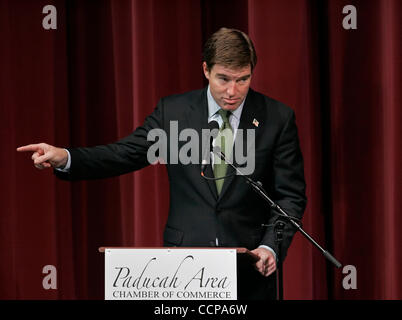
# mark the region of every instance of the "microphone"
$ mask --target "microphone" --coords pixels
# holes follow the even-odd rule
[[[218,135],[219,129],[219,125],[217,121],[212,121],[208,123],[208,131],[209,129],[208,135],[209,139],[208,144],[202,151],[204,152],[203,155],[201,165],[201,174],[203,177],[206,166],[209,164],[210,158],[210,151],[211,153],[213,139]]]

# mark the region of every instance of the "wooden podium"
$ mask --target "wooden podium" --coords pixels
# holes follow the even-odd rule
[[[245,248],[201,247],[100,247],[99,252],[105,253],[105,300],[237,300],[237,264],[242,263],[255,263],[260,258]]]

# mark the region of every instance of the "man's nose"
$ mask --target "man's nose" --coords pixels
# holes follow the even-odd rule
[[[227,88],[227,92],[229,96],[234,96],[236,91],[236,85],[235,81],[231,81],[231,83],[230,81]]]

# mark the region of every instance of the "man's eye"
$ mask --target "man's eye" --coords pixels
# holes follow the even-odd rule
[[[223,77],[219,79],[223,80],[221,81],[227,82],[228,80],[229,79]]]

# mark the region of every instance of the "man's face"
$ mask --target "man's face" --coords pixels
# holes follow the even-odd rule
[[[248,92],[251,80],[251,67],[250,65],[246,67],[237,69],[233,69],[216,64],[208,72],[206,62],[203,62],[203,70],[206,78],[209,80],[210,90],[213,97],[219,106],[224,110],[233,111],[237,109],[245,98]]]

